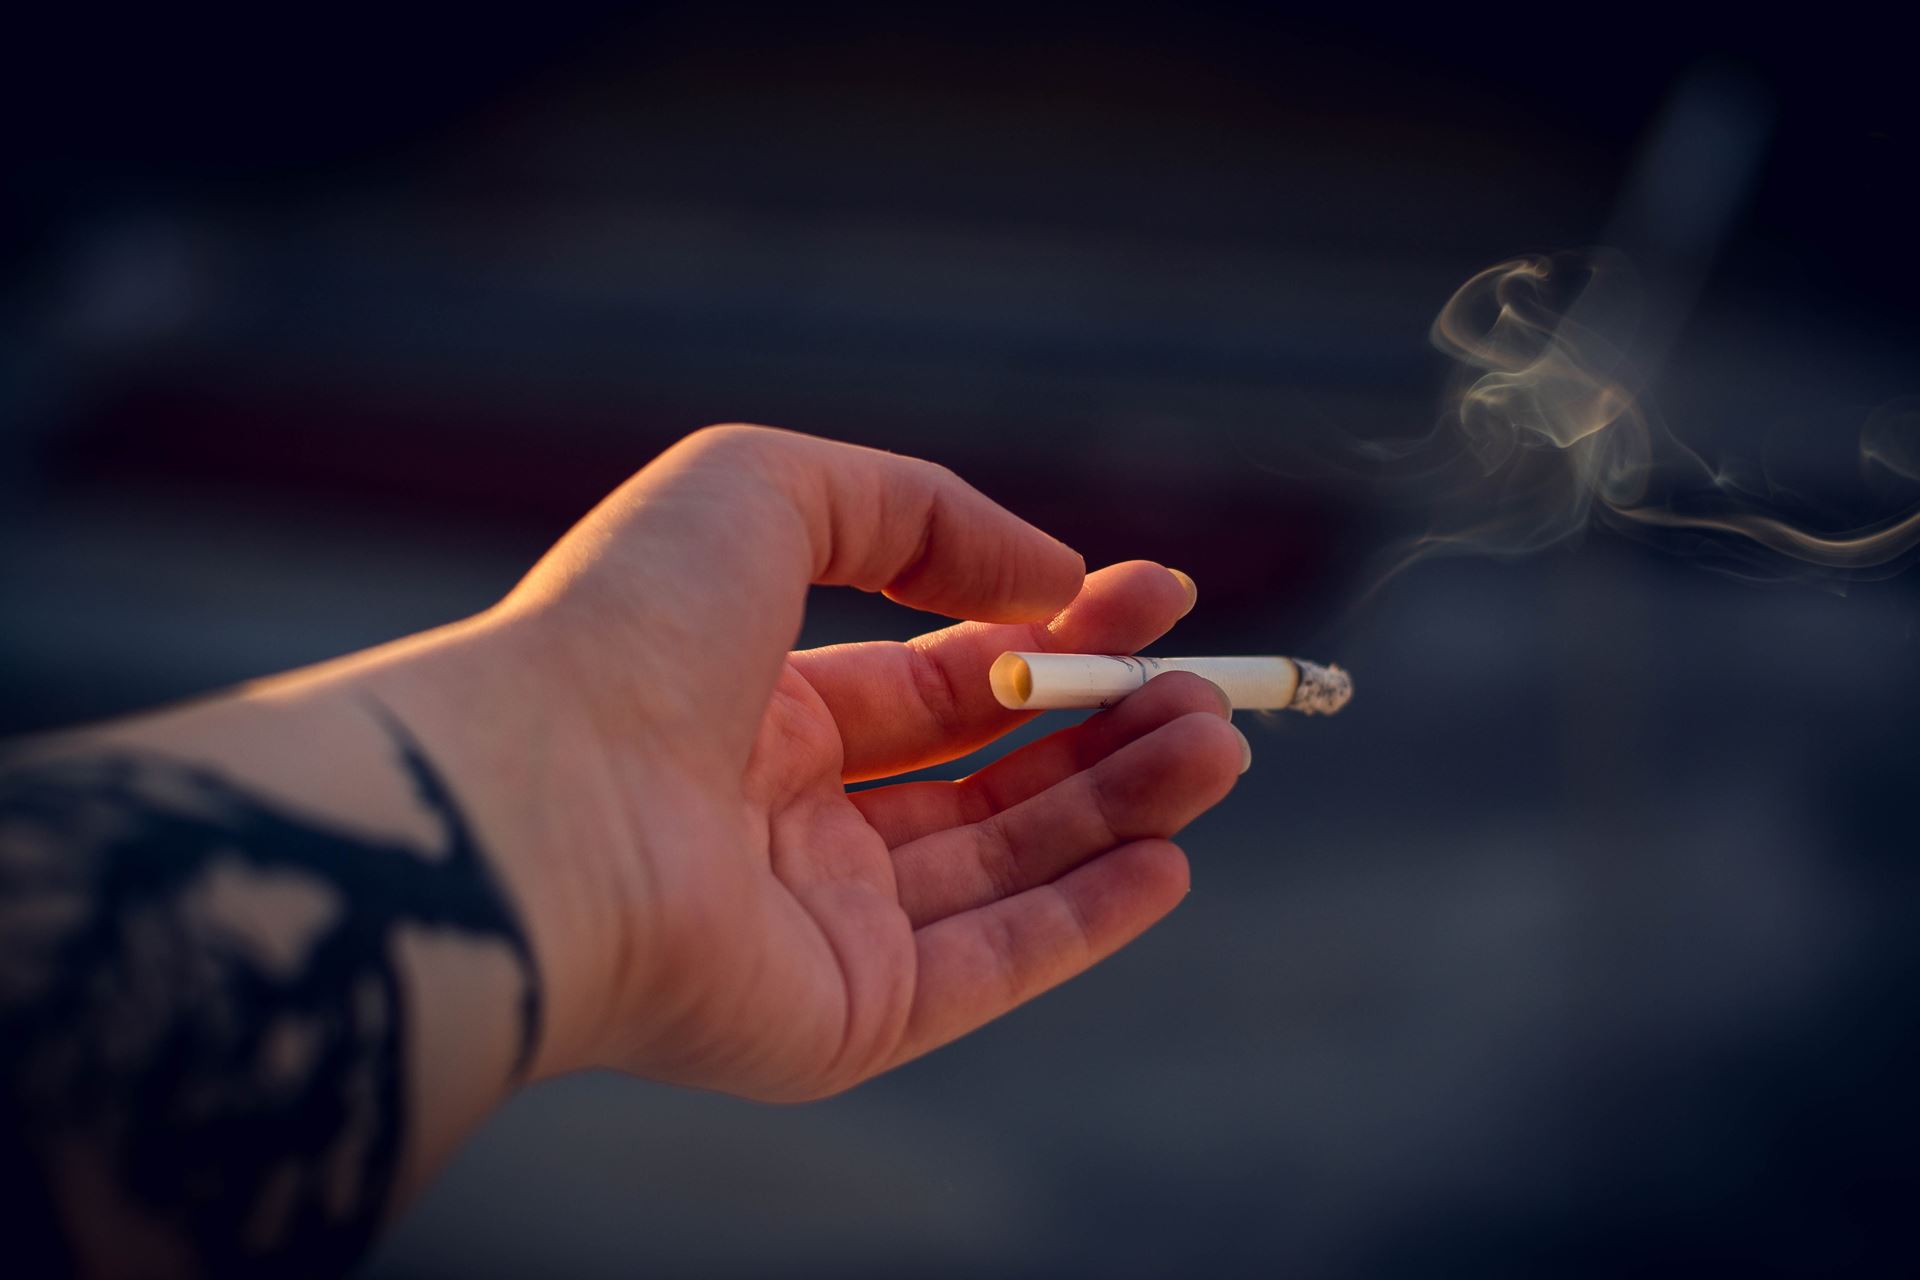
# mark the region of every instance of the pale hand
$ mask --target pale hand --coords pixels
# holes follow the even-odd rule
[[[985,672],[1004,649],[1132,652],[1163,634],[1192,604],[1190,585],[1169,569],[1139,560],[1086,575],[1080,556],[931,464],[769,429],[727,426],[692,435],[636,475],[562,540],[502,605],[473,624],[493,658],[505,647],[524,669],[515,684],[542,704],[543,788],[526,803],[565,807],[568,824],[501,821],[511,882],[561,875],[572,883],[566,925],[533,920],[545,971],[577,989],[550,992],[558,1019],[542,1071],[594,1064],[759,1098],[789,1100],[832,1094],[961,1035],[1108,956],[1173,908],[1188,891],[1187,859],[1167,838],[1227,794],[1250,756],[1217,688],[1193,676],[1166,675],[1113,710],[1025,747],[962,782],[910,782],[850,793],[846,783],[898,774],[966,754],[1030,718],[998,707]],[[809,584],[850,585],[966,621],[903,643],[867,643],[793,653]]]

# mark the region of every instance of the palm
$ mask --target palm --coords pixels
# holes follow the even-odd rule
[[[751,819],[765,834],[763,890],[773,899],[775,915],[805,926],[741,940],[765,948],[764,964],[789,968],[798,991],[786,992],[765,1015],[806,1048],[789,1059],[789,1067],[811,1083],[795,1082],[803,1093],[824,1092],[882,1070],[892,1053],[910,983],[892,983],[882,997],[885,1009],[856,1011],[855,993],[871,989],[882,975],[911,975],[914,963],[912,925],[900,901],[888,843],[857,808],[842,782],[841,766],[846,753],[840,729],[818,693],[790,662],[780,676],[743,782]]]
[[[712,891],[741,896],[752,907],[723,913],[732,926],[698,942],[727,951],[736,980],[712,991],[699,1072],[711,1080],[716,1060],[729,1061],[726,1088],[777,1099],[831,1093],[944,1042],[1088,965],[1132,937],[1177,902],[1185,887],[1185,859],[1163,839],[1225,794],[1240,766],[1240,741],[1222,728],[1218,691],[1193,677],[1164,680],[1110,712],[1021,749],[961,783],[916,782],[848,793],[846,778],[906,770],[964,754],[1022,721],[986,697],[985,667],[1001,649],[1061,640],[1039,628],[966,625],[921,640],[922,650],[953,667],[944,686],[964,691],[953,706],[929,707],[908,646],[866,645],[790,655],[769,700],[739,790],[745,809],[745,856],[718,855],[746,879],[722,873]],[[1088,640],[1131,650],[1165,629],[1183,602],[1166,600],[1160,571],[1130,564],[1089,580]]]

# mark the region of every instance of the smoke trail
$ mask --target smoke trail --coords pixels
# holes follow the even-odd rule
[[[1434,529],[1405,547],[1387,577],[1435,554],[1469,553],[1516,556],[1571,540],[1596,522],[1638,537],[1651,537],[1728,572],[1771,579],[1817,576],[1838,581],[1897,573],[1920,540],[1920,508],[1856,527],[1818,527],[1789,511],[1783,498],[1743,487],[1664,428],[1645,405],[1628,358],[1637,321],[1637,289],[1623,259],[1606,252],[1520,257],[1479,272],[1455,293],[1432,324],[1433,344],[1459,363],[1446,414],[1433,434],[1397,445],[1366,446],[1375,461],[1424,457],[1420,474],[1438,480],[1440,518]],[[1862,465],[1885,476],[1920,480],[1920,402],[1884,406],[1864,427],[1860,444]]]
[[[1920,398],[1903,398],[1878,407],[1863,427],[1861,438],[1862,460],[1869,469],[1876,467],[1910,481],[1920,480]]]

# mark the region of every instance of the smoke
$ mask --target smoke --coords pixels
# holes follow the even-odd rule
[[[1430,329],[1433,343],[1457,363],[1445,413],[1432,433],[1414,440],[1360,445],[1370,462],[1393,464],[1434,502],[1435,524],[1399,550],[1386,577],[1437,554],[1525,555],[1573,540],[1595,525],[1655,543],[1727,572],[1770,580],[1807,579],[1833,584],[1899,572],[1920,542],[1920,511],[1909,488],[1907,510],[1862,523],[1804,510],[1808,504],[1774,485],[1734,479],[1749,469],[1711,463],[1661,424],[1642,394],[1630,356],[1640,320],[1639,291],[1623,256],[1600,249],[1586,253],[1520,257],[1486,269],[1467,281],[1444,306]],[[1920,478],[1920,400],[1883,405],[1864,426],[1858,446],[1862,467],[1885,493]]]
[[[1876,409],[1862,429],[1861,448],[1863,463],[1871,470],[1875,467],[1909,481],[1920,480],[1920,398],[1909,397],[1893,401]]]

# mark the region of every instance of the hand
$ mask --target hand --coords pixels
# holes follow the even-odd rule
[[[539,849],[540,873],[573,875],[598,918],[542,943],[594,951],[547,967],[586,975],[593,1029],[579,1044],[581,1060],[764,1099],[802,1099],[836,1092],[961,1035],[1109,955],[1176,906],[1189,887],[1185,855],[1166,838],[1227,794],[1250,756],[1218,688],[1188,674],[1165,675],[1114,709],[1025,747],[962,782],[914,782],[849,793],[845,783],[907,772],[971,752],[1030,717],[1002,710],[988,692],[987,666],[1004,649],[1132,652],[1163,634],[1191,605],[1190,585],[1163,566],[1133,561],[1086,576],[1080,557],[932,464],[764,428],[707,429],[673,447],[604,502],[547,555],[493,617],[540,691],[564,789],[538,798],[580,816],[578,847]],[[850,585],[968,621],[901,643],[855,644],[790,654],[810,584]]]

